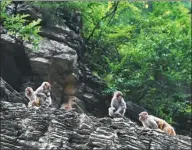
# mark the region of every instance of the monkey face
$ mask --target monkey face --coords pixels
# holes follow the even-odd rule
[[[43,85],[43,89],[48,92],[51,91],[51,86],[49,82],[44,82]]]
[[[119,92],[116,96],[117,100],[121,101],[122,99],[122,94],[120,93]]]
[[[29,96],[31,96],[33,91],[33,89],[29,87],[28,86],[25,90],[25,93]]]
[[[122,100],[122,96],[120,94],[118,97],[117,95],[117,100],[121,101]]]
[[[139,115],[139,120],[146,120],[148,116],[148,113],[146,112],[141,112]]]
[[[113,94],[115,95],[117,99],[121,100],[123,95],[122,92],[118,91],[117,91]]]
[[[31,91],[29,90],[27,90],[27,95],[30,96],[31,96]]]

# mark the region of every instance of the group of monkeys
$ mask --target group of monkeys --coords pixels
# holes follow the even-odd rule
[[[144,127],[144,129],[148,129],[146,128],[152,129],[156,129],[160,131],[163,131],[168,134],[171,135],[175,136],[176,134],[176,133],[173,127],[164,120],[154,116],[148,114],[148,113],[144,111],[139,114],[139,119]],[[110,108],[108,110],[109,116],[113,117],[114,116],[120,116],[124,117],[124,115],[126,111],[126,104],[123,98],[123,96],[122,92],[118,91],[116,91],[115,93],[114,91],[113,99],[112,97]]]
[[[43,82],[39,88],[38,88],[34,91],[31,87],[27,87],[25,90],[25,95],[29,100],[28,107],[32,107],[35,106],[39,107],[43,103],[47,103],[49,107],[50,106],[52,105],[52,101],[50,91],[51,93],[51,84],[48,82]],[[139,114],[139,119],[144,127],[144,129],[148,129],[146,128],[152,129],[156,129],[162,131],[163,131],[168,134],[171,135],[175,136],[176,134],[174,128],[164,120],[154,116],[150,115],[148,115],[148,113],[144,111]],[[123,98],[123,96],[122,92],[118,91],[115,91],[113,97],[111,101],[110,107],[108,110],[109,116],[113,117],[116,116],[124,117],[124,115],[126,111],[126,104]]]

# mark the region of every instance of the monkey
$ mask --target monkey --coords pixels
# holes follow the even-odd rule
[[[158,129],[158,126],[155,120],[154,121],[154,116],[150,115],[149,116],[147,112],[141,112],[139,115],[139,119],[142,123],[142,124],[144,127],[145,128]]]
[[[176,133],[173,127],[164,120],[154,116],[150,115],[148,115],[148,113],[144,111],[145,112],[141,112],[139,115],[139,119],[142,123],[145,129],[146,128],[155,129],[159,129],[163,131],[169,135],[175,136],[176,134]]]
[[[35,94],[33,89],[31,87],[27,87],[25,90],[25,95],[29,100],[28,107],[36,106],[39,107],[40,106],[40,102],[39,98],[37,98],[36,94]]]
[[[165,132],[166,133],[170,135],[175,136],[176,134],[176,133],[173,127],[165,121],[156,117],[156,119],[155,119],[158,125],[158,128]]]
[[[44,94],[47,96],[50,96],[51,86],[49,82],[43,82],[40,87],[36,89],[35,94],[43,93]]]
[[[46,97],[46,99],[48,102],[48,106],[51,106],[52,104],[51,93],[50,95],[51,88],[51,84],[48,82],[43,82],[40,87],[36,89],[35,93],[34,91],[35,95],[40,96]]]
[[[124,117],[124,115],[126,111],[126,104],[122,96],[123,96],[122,92],[118,91],[114,92],[113,98],[112,98],[110,106],[111,106],[108,110],[109,116],[111,116],[111,117],[117,114],[117,115],[121,115],[120,116]]]

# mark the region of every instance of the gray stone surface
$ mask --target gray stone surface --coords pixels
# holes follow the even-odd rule
[[[95,150],[99,149],[105,150],[112,149],[116,150],[129,149],[141,149],[145,150],[149,149],[154,150],[160,149],[167,150],[171,149],[176,150],[191,149],[191,138],[186,136],[178,135],[174,137],[165,134],[165,133],[152,130],[142,130],[142,128],[128,118],[111,118],[107,117],[99,118],[83,113],[78,113],[74,110],[70,111],[66,111],[65,109],[60,109],[43,107],[35,108],[28,108],[22,102],[26,100],[20,100],[22,96],[13,90],[11,94],[19,101],[12,101],[13,97],[9,97],[10,93],[6,92],[1,97],[0,103],[1,107],[0,117],[1,121],[1,149],[38,149],[53,149],[80,150],[80,149]],[[9,91],[11,88],[8,84],[1,79],[5,86],[0,87],[5,91]]]

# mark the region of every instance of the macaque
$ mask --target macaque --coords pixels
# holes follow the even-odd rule
[[[35,94],[43,93],[44,94],[47,96],[50,96],[51,86],[49,82],[43,82],[40,87],[36,89]]]
[[[48,105],[51,106],[52,105],[52,101],[50,92],[51,90],[51,86],[49,82],[43,82],[39,88],[38,87],[34,93],[36,94],[34,95],[46,97],[47,102],[48,100]]]
[[[111,106],[108,110],[109,112],[109,116],[112,116],[117,115],[115,114],[122,116],[123,118],[126,111],[126,104],[122,96],[123,96],[122,92],[118,91],[117,90],[114,94],[114,95],[111,101]]]
[[[142,123],[144,127],[144,128],[159,129],[160,129],[166,133],[170,135],[176,136],[174,135],[176,135],[175,131],[172,126],[165,121],[157,117],[150,115],[149,116],[147,112],[141,112],[139,115],[139,119]]]
[[[31,87],[27,87],[25,90],[25,95],[29,100],[28,107],[36,106],[39,107],[40,105],[40,101],[35,94],[32,88]]]

